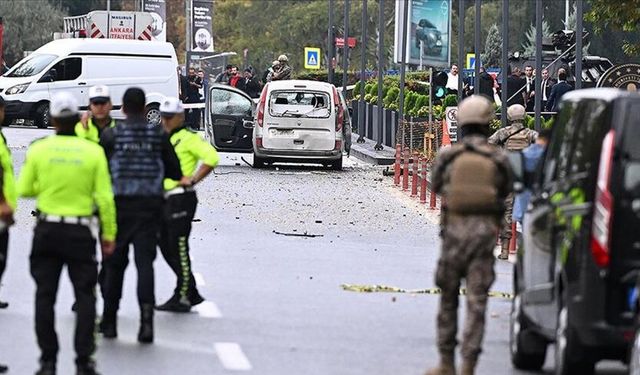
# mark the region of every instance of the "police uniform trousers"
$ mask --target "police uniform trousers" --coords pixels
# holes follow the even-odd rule
[[[9,233],[8,228],[0,232],[0,282],[4,272],[6,268],[8,253],[8,247]]]
[[[191,267],[191,262],[189,254],[189,238],[192,227],[192,221],[195,214],[198,201],[195,191],[190,191],[181,194],[177,194],[168,196],[165,204],[161,234],[160,248],[164,258],[177,277],[177,283],[174,293],[174,297],[186,297],[193,302],[193,297],[199,296],[196,286]]]
[[[506,197],[504,202],[505,208],[505,212],[502,218],[502,222],[499,237],[503,243],[508,243],[512,237],[512,226],[513,220],[512,218],[513,214],[514,196],[513,192]]]
[[[118,228],[115,252],[110,256],[105,258],[102,263],[104,274],[102,283],[105,311],[118,311],[122,293],[124,274],[129,262],[129,251],[130,245],[134,246],[134,258],[138,274],[137,291],[139,305],[155,305],[154,278],[154,272],[153,263],[156,257],[156,247],[158,243],[158,234],[162,209],[162,198],[126,198],[116,197],[117,222]]]
[[[497,215],[483,215],[463,216],[447,214],[442,234],[442,248],[435,279],[436,284],[442,291],[437,319],[437,343],[439,351],[442,356],[453,356],[456,344],[459,291],[462,279],[466,280],[466,291],[467,311],[462,338],[461,353],[464,360],[476,361],[481,351],[485,322],[485,312],[488,298],[487,294],[495,278],[493,250],[497,233],[499,228]]]
[[[96,242],[89,227],[75,224],[52,223],[39,221],[35,228],[30,261],[31,274],[36,284],[35,325],[38,344],[41,350],[41,361],[56,361],[59,346],[54,322],[55,316],[54,311],[60,276],[65,264],[73,286],[77,304],[76,327],[74,344],[78,363],[86,362],[95,350],[94,336],[96,313],[96,302],[95,289],[97,280]]]

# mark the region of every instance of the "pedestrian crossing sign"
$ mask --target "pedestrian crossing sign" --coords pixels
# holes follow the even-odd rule
[[[305,47],[304,51],[305,61],[304,65],[305,69],[320,69],[320,48]]]

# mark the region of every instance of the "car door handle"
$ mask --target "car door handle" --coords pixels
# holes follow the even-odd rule
[[[88,84],[85,82],[79,82],[78,85],[83,86]]]

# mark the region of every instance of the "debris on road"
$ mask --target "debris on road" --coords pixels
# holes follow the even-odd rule
[[[306,232],[302,233],[287,233],[276,231],[274,229],[273,233],[279,235],[297,237],[305,237],[309,238],[324,237],[324,235],[316,234],[310,234]]]
[[[441,294],[441,288],[414,289],[404,289],[396,287],[381,285],[368,285],[346,284],[342,284],[341,288],[346,291],[365,293],[398,293],[421,294]],[[490,297],[508,299],[513,299],[513,295],[514,294],[496,291],[489,291],[487,295]],[[466,295],[467,292],[466,288],[459,288],[459,295]]]

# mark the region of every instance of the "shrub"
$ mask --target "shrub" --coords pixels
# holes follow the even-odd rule
[[[442,106],[446,108],[446,107],[457,106],[458,104],[458,99],[457,95],[451,94],[450,94],[446,96],[442,102]]]

